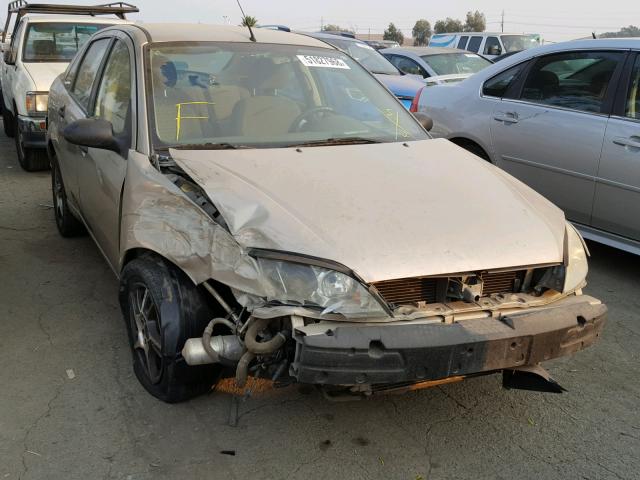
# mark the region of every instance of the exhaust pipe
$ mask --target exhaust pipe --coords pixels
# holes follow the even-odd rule
[[[190,338],[186,341],[182,351],[182,355],[188,365],[192,366],[216,363],[223,363],[235,365],[239,361],[242,356],[244,349],[239,339],[236,335],[220,335],[211,337],[210,342],[211,349],[215,354],[215,358],[211,357],[204,348],[202,337]]]

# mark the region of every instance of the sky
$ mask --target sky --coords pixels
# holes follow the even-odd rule
[[[592,31],[600,33],[619,30],[622,26],[635,25],[640,26],[640,0],[612,0],[607,2],[588,0],[537,0],[528,2],[499,0],[468,1],[446,0],[432,1],[422,0],[240,0],[247,15],[256,16],[260,24],[283,24],[302,31],[318,31],[322,22],[335,24],[355,30],[359,33],[382,33],[391,21],[409,37],[416,19],[425,18],[434,24],[436,20],[450,17],[464,19],[468,10],[481,10],[487,17],[487,30],[499,31],[502,12],[504,10],[505,32],[518,33],[541,33],[546,41],[561,41],[590,36]],[[237,25],[242,19],[236,0],[128,0],[140,7],[141,13],[131,17],[147,22],[196,22],[222,24],[226,22]],[[51,0],[57,3],[80,3],[67,0]],[[96,0],[85,0],[81,3],[103,3]]]

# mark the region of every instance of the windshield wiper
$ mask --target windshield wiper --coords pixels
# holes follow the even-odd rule
[[[365,144],[373,144],[382,143],[381,141],[373,139],[361,137],[342,137],[338,138],[332,138],[320,140],[316,140],[295,144],[287,145],[287,147],[298,147],[321,146],[342,145]]]
[[[215,143],[193,144],[185,144],[171,145],[166,147],[181,150],[215,150],[238,149],[248,149],[255,148],[247,145],[237,144],[233,144],[225,142],[220,143]]]

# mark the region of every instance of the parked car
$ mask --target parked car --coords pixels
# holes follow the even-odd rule
[[[51,156],[54,215],[59,232],[66,237],[88,230],[120,280],[120,301],[129,334],[136,376],[152,395],[172,403],[206,391],[231,368],[240,387],[250,374],[280,383],[301,382],[321,385],[332,395],[366,395],[403,388],[414,389],[461,380],[467,376],[505,371],[506,386],[525,387],[518,379],[540,370],[538,362],[574,353],[595,342],[605,323],[606,306],[582,292],[587,272],[587,254],[580,236],[555,206],[509,175],[445,140],[433,140],[413,116],[355,59],[313,37],[271,30],[254,30],[255,38],[245,28],[199,24],[117,25],[96,33],[52,86],[49,97],[48,150]]]
[[[560,207],[586,238],[640,254],[640,98],[638,91],[640,71],[640,39],[605,39],[577,41],[551,45],[513,55],[461,84],[447,88],[435,87],[423,91],[416,108],[434,119],[433,135],[450,139],[489,160],[529,185]]]
[[[400,46],[399,42],[388,40],[364,40],[368,45],[377,50],[379,50],[387,48],[395,48]]]
[[[2,92],[1,105],[5,135],[15,138],[18,160],[22,168],[28,171],[46,169],[49,164],[45,147],[47,96],[52,81],[64,70],[79,48],[92,34],[106,26],[124,22],[125,14],[139,11],[135,6],[119,3],[91,6],[45,4],[29,4],[25,2],[9,2],[5,32],[9,32],[12,18],[15,14],[15,26],[9,43],[3,33],[3,60],[0,64],[0,81]],[[112,15],[120,18],[97,18],[104,15]]]
[[[405,74],[417,76],[423,78],[428,86],[447,83],[453,83],[461,81],[492,64],[492,62],[476,54],[451,48],[419,47],[399,47],[401,48],[385,49],[380,51],[392,64]]]
[[[435,34],[431,36],[429,46],[434,47],[445,47],[461,49],[480,54],[487,58],[492,59],[506,53],[534,48],[542,45],[542,38],[540,34],[523,34],[484,32],[458,32],[454,33]]]
[[[416,94],[424,84],[411,76],[407,76],[402,73],[383,56],[372,47],[362,41],[325,32],[309,34],[313,37],[324,41],[347,53],[354,58],[379,79],[401,102],[408,109],[411,105]]]

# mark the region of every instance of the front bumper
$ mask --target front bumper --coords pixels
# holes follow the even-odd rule
[[[18,115],[18,127],[20,131],[24,148],[46,148],[46,117],[33,117]]]
[[[593,344],[600,335],[606,320],[607,307],[592,297],[579,295],[565,298],[543,307],[538,307],[504,315],[500,318],[490,317],[458,321],[452,324],[436,323],[373,324],[361,325],[351,323],[325,322],[309,328],[295,328],[296,356],[290,372],[299,382],[332,385],[389,384],[441,379],[453,376],[471,375],[529,365],[574,353]]]

